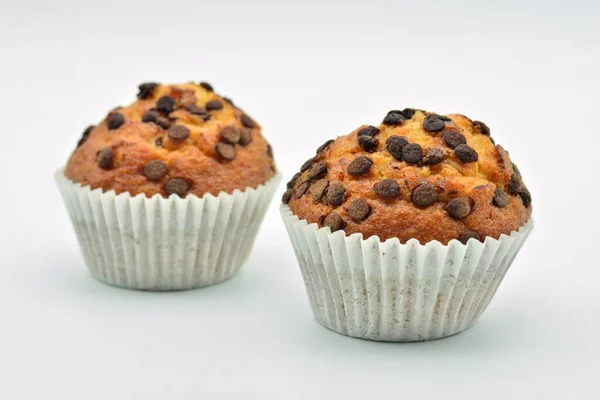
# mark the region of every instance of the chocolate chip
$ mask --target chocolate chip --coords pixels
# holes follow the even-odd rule
[[[416,112],[416,110],[412,108],[404,108],[406,109],[402,110],[402,113],[407,119],[411,119],[414,115]]]
[[[517,194],[522,190],[523,184],[523,183],[520,177],[515,173],[513,173],[508,183],[508,187],[510,192],[513,194]]]
[[[514,173],[515,173],[520,177],[522,177],[520,171],[517,166],[516,164],[512,163],[512,165]]]
[[[175,194],[183,198],[189,191],[191,187],[189,183],[185,179],[179,178],[172,178],[165,184],[164,189],[168,197],[174,194]]]
[[[236,155],[236,151],[234,146],[229,144],[221,143],[217,143],[215,146],[215,150],[218,155],[222,158],[226,160],[232,160],[234,159]]]
[[[171,123],[168,118],[161,116],[159,116],[156,121],[156,124],[162,128],[164,129],[168,129],[171,127]]]
[[[162,179],[167,173],[167,167],[165,163],[161,161],[155,160],[148,162],[145,166],[144,171],[144,175],[151,181],[158,181]]]
[[[312,184],[310,188],[312,196],[312,198],[316,201],[320,201],[326,193],[329,185],[329,182],[325,179],[321,179]]]
[[[304,172],[310,168],[314,163],[315,162],[315,158],[314,157],[309,159],[305,162],[304,162],[300,169],[300,172]]]
[[[320,146],[319,147],[316,152],[318,154],[326,150],[334,141],[335,140],[328,140]]]
[[[230,144],[235,144],[239,142],[241,137],[241,133],[239,128],[232,126],[227,126],[222,129],[220,133],[222,142]]]
[[[163,143],[163,137],[158,137],[155,141],[155,145],[158,147],[162,147]]]
[[[325,161],[321,161],[314,164],[312,166],[308,171],[308,175],[310,179],[318,179],[322,177],[326,174],[327,170],[327,164]]]
[[[308,189],[310,185],[310,184],[307,180],[299,185],[294,189],[294,196],[297,200],[298,199],[303,195],[305,194]]]
[[[174,111],[175,109],[175,101],[173,97],[166,95],[158,99],[156,108],[160,111],[164,112],[168,114]]]
[[[368,157],[364,156],[359,156],[352,161],[348,166],[347,171],[351,176],[360,176],[364,175],[368,173],[373,163],[372,159]]]
[[[370,152],[374,152],[379,144],[379,140],[373,137],[366,135],[360,135],[362,136],[358,136],[358,141],[361,148],[365,151]]]
[[[387,113],[387,114],[383,120],[383,124],[388,125],[398,125],[402,123],[406,120],[406,118],[401,111],[397,110],[392,110]]]
[[[299,179],[302,174],[299,172],[297,172],[287,184],[287,188],[293,188],[293,187],[298,179]]]
[[[490,128],[484,123],[480,121],[473,121],[473,126],[476,130],[477,128],[481,134],[488,136],[490,136]]]
[[[110,148],[104,148],[100,150],[99,150],[97,154],[97,162],[99,167],[106,170],[112,169],[114,156],[113,155],[113,150]]]
[[[199,86],[210,92],[214,92],[214,90],[213,86],[208,83],[203,81],[199,83]]]
[[[507,206],[508,205],[510,201],[510,197],[509,196],[504,190],[498,188],[494,190],[494,195],[492,201],[493,205],[494,205],[499,208],[503,208]]]
[[[323,223],[324,228],[325,227],[329,227],[332,233],[337,231],[343,228],[343,224],[344,224],[343,220],[340,215],[334,212],[331,212],[325,219]]]
[[[478,155],[476,151],[468,145],[465,144],[461,144],[454,148],[454,152],[458,159],[464,163],[469,163],[478,161]]]
[[[138,100],[139,99],[145,99],[151,96],[154,90],[158,85],[159,84],[152,82],[148,82],[150,83],[143,83],[138,86],[139,91],[137,95]]]
[[[422,148],[419,144],[415,143],[410,143],[402,148],[402,160],[410,164],[416,164],[422,160],[423,156],[423,152]]]
[[[340,206],[344,201],[346,189],[343,185],[337,182],[329,184],[326,195],[326,199],[329,204],[334,207]]]
[[[248,145],[252,142],[252,134],[250,129],[246,128],[241,128],[239,129],[240,133],[240,137],[239,144],[244,147]]]
[[[443,130],[445,131],[441,134],[444,140],[451,148],[455,148],[457,146],[461,144],[466,144],[467,142],[465,136],[461,133],[457,131],[453,130]]]
[[[222,103],[220,101],[216,100],[212,100],[208,102],[207,102],[205,106],[206,110],[209,111],[221,110],[223,107]]]
[[[107,121],[107,126],[109,130],[115,130],[119,128],[125,123],[125,119],[123,115],[119,113],[113,113],[108,116]]]
[[[402,150],[409,142],[405,137],[401,136],[394,135],[389,137],[386,141],[386,147],[389,153],[397,160],[402,161]]]
[[[234,103],[230,98],[226,97],[221,97],[223,101],[224,101],[229,104],[229,105],[234,106]]]
[[[189,137],[191,133],[190,129],[182,125],[172,125],[168,130],[168,136],[173,140],[180,141],[178,140],[183,140]]]
[[[396,180],[388,178],[378,182],[374,186],[374,190],[377,195],[382,198],[387,200],[391,200],[397,198],[400,194],[400,187]]]
[[[438,117],[440,116],[436,115],[429,115],[424,119],[423,126],[423,127],[426,131],[431,132],[438,132],[445,128],[445,124],[443,120]]]
[[[381,131],[376,127],[372,126],[368,126],[368,127],[360,129],[357,134],[358,137],[365,135],[372,137],[378,134]]]
[[[450,201],[447,206],[447,211],[449,215],[453,218],[458,219],[462,219],[468,216],[471,212],[471,199],[464,197],[458,197],[460,198],[455,198]]]
[[[86,128],[82,134],[82,135],[79,141],[78,142],[77,147],[79,147],[85,143],[89,137],[92,131],[95,127],[96,126],[91,125]]]
[[[360,222],[364,220],[370,215],[371,209],[367,201],[363,199],[359,198],[352,201],[348,207],[348,216],[355,222]]]
[[[423,183],[418,186],[413,190],[411,198],[412,202],[418,206],[424,208],[429,206],[436,202],[438,198],[438,194],[435,187],[428,183]]]
[[[427,152],[422,161],[424,165],[434,165],[438,164],[442,162],[444,158],[444,153],[441,149],[437,148],[430,148]]]
[[[441,120],[446,122],[451,121],[451,118],[450,118],[446,116],[440,115],[436,115],[437,118]]]
[[[282,203],[284,204],[288,204],[293,194],[293,189],[287,189],[283,194],[282,199]]]
[[[248,116],[246,114],[242,114],[240,118],[241,123],[246,127],[251,129],[257,127],[256,123]]]
[[[518,194],[522,201],[524,206],[527,208],[531,203],[532,200],[530,192],[525,188]]]
[[[461,234],[458,238],[458,240],[462,243],[466,245],[469,239],[474,239],[478,241],[481,241],[480,235],[477,232],[469,230]]]
[[[157,111],[153,110],[148,110],[150,111],[146,111],[142,116],[142,122],[149,123],[155,123],[158,117],[160,117],[160,115]]]
[[[208,116],[208,113],[206,109],[202,107],[200,107],[194,104],[192,104],[185,106],[185,108],[191,114],[200,116],[204,118],[204,116]]]

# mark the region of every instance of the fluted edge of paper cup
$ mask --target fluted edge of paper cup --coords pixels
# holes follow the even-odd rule
[[[210,285],[226,280],[235,274],[248,257],[264,215],[281,179],[280,173],[255,188],[248,188],[231,193],[207,194],[200,198],[192,194],[184,198],[173,195],[168,198],[157,195],[149,198],[142,194],[133,196],[128,193],[116,194],[113,190],[105,192],[73,182],[64,176],[63,169],[54,174],[76,233],[87,267],[93,277],[108,284],[131,289],[161,291],[191,289]]]
[[[344,231],[331,232],[329,227],[320,228],[296,217],[286,205],[281,205],[280,211],[299,264],[311,307],[316,318],[322,325],[340,334],[372,340],[405,342],[438,339],[461,332],[470,327],[487,307],[518,252],[533,228],[532,218],[519,229],[497,239],[487,237],[483,243],[471,238],[466,245],[454,239],[446,246],[435,240],[422,245],[414,238],[403,244],[396,237],[382,242],[377,235],[366,239],[358,232],[347,237]]]

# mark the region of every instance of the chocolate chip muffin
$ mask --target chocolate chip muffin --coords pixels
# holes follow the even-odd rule
[[[532,211],[531,196],[516,165],[512,162],[507,151],[495,143],[486,124],[458,114],[442,115],[409,108],[389,111],[379,126],[362,126],[348,135],[328,141],[318,148],[315,156],[306,161],[288,184],[282,200],[299,219],[329,227],[332,231],[343,230],[349,235],[360,231],[364,237],[377,236],[382,240],[398,238],[402,244],[413,238],[423,243],[435,240],[445,244],[456,238],[465,244],[471,238],[482,241],[487,237],[497,238],[517,230],[529,220]]]
[[[71,156],[63,174],[71,180],[93,188],[100,188],[104,191],[114,190],[117,194],[127,192],[134,196],[142,193],[148,197],[158,194],[165,197],[173,194],[182,197],[192,194],[201,197],[208,192],[215,195],[221,192],[231,193],[235,189],[257,186],[269,180],[275,174],[275,167],[270,146],[261,134],[260,126],[230,100],[215,93],[211,85],[204,82],[169,85],[154,83],[145,83],[139,86],[138,100],[129,106],[116,108],[97,126],[91,126],[84,131],[77,148]]]

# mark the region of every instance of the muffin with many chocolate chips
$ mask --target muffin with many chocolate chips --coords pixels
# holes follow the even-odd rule
[[[403,243],[414,237],[422,243],[436,240],[445,245],[454,238],[464,242],[472,237],[482,241],[487,237],[497,238],[502,234],[510,234],[528,221],[531,214],[531,196],[521,176],[505,150],[491,140],[489,128],[483,123],[458,114],[444,116],[419,110],[390,110],[379,126],[362,126],[347,136],[342,136],[320,148],[316,155],[308,160],[290,183],[283,200],[297,217],[336,230],[342,229],[349,235],[358,231],[366,238],[377,235],[382,240],[397,237]]]
[[[230,100],[219,96],[207,82],[166,85],[150,82],[139,85],[136,101],[130,105],[113,109],[100,124],[86,128],[64,170],[56,175],[78,233],[88,266],[95,277],[111,284],[138,289],[162,290],[183,289],[208,285],[230,277],[247,257],[260,222],[278,181],[272,148],[263,137],[258,123]]]

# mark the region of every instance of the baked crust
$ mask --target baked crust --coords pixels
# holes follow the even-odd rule
[[[311,165],[289,183],[283,200],[295,215],[321,227],[329,224],[332,230],[342,229],[349,235],[358,232],[365,238],[378,235],[382,240],[397,237],[403,243],[414,237],[422,243],[437,240],[444,244],[455,238],[464,242],[470,237],[477,236],[482,240],[489,236],[495,238],[519,229],[530,217],[532,211],[530,194],[505,150],[493,143],[486,125],[457,114],[442,116],[443,128],[439,129],[439,121],[430,122],[440,116],[422,111],[408,109],[403,111],[409,116],[400,123],[388,116],[378,128],[362,126],[350,134],[338,138],[318,153]],[[415,149],[407,149],[406,156],[412,163],[393,157],[402,157],[391,148],[392,153],[385,147],[390,136],[403,136],[408,143],[420,145],[425,156],[435,147],[438,156],[443,153],[442,161],[432,166],[432,157],[415,162]],[[456,144],[465,138],[467,146],[477,154],[477,161],[462,162],[459,157],[465,148]],[[438,198],[429,204],[430,199],[415,189],[425,183],[432,184]],[[326,172],[315,177],[314,164],[326,163]],[[373,161],[369,168],[367,162],[350,164],[360,155]],[[328,218],[339,223],[334,225],[324,220],[334,212],[343,219]],[[323,194],[324,178],[330,188],[334,187],[336,192],[328,196],[328,189]],[[338,206],[339,186],[345,187],[342,204]],[[363,198],[371,209],[366,214],[364,202],[354,202]],[[377,140],[376,146],[370,139],[358,139],[366,135]],[[388,180],[385,186],[379,186],[384,179]],[[397,186],[400,190],[398,196],[394,197]],[[438,131],[426,131],[424,124],[429,128]],[[464,138],[459,135],[444,132],[459,132]]]
[[[163,85],[150,83],[141,85],[138,100],[129,106],[115,109],[96,128],[86,130],[78,147],[71,156],[64,172],[66,177],[76,182],[106,191],[113,190],[117,193],[144,194],[149,197],[159,194],[165,197],[173,192],[183,197],[189,193],[200,197],[208,192],[215,195],[222,191],[230,193],[237,189],[257,186],[269,180],[275,173],[275,167],[270,146],[262,136],[260,126],[229,101],[213,93],[211,85],[190,83],[186,84]]]

